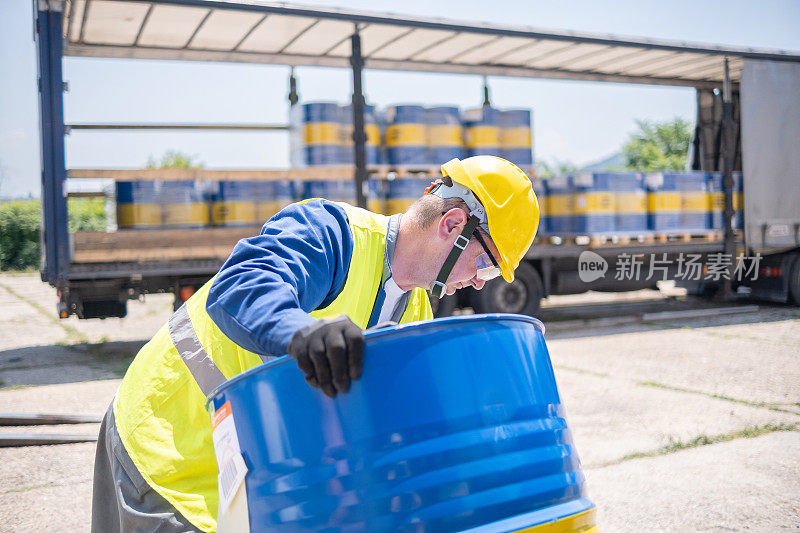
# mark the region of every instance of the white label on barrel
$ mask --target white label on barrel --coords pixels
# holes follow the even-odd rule
[[[212,418],[212,425],[213,429],[212,436],[219,473],[218,480],[220,503],[220,510],[224,511],[229,506],[239,487],[244,480],[247,468],[242,457],[231,408],[230,402],[225,402],[215,413]]]

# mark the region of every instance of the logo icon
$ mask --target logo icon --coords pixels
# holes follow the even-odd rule
[[[585,283],[589,283],[603,277],[608,269],[608,262],[602,257],[594,252],[586,250],[581,253],[578,260],[578,273],[580,280]]]

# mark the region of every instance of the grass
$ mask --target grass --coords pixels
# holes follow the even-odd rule
[[[30,387],[33,385],[28,385],[20,384],[10,385],[6,386],[4,381],[0,380],[0,391],[4,391],[17,390],[25,389]]]
[[[3,270],[2,272],[4,276],[16,277],[17,276],[22,276],[30,274],[39,273],[40,271],[39,267],[33,266],[28,267],[19,269],[13,269]]]
[[[83,343],[87,342],[87,339],[84,334],[73,327],[62,322],[55,314],[55,312],[49,312],[39,303],[18,293],[6,284],[0,283],[0,287],[4,288],[8,292],[13,296],[23,301],[38,311],[56,325],[62,328],[72,342]]]
[[[736,440],[743,438],[753,438],[774,432],[789,431],[798,431],[800,428],[797,424],[768,424],[761,426],[754,426],[728,433],[709,436],[702,434],[687,442],[677,441],[672,441],[667,445],[652,451],[637,452],[626,455],[618,460],[607,463],[601,466],[608,466],[618,464],[628,460],[661,456],[687,449]]]
[[[774,411],[796,414],[794,411],[783,409],[772,403],[760,402],[756,402],[722,395],[707,393],[700,391],[673,386],[651,381],[645,381],[636,383],[640,386],[657,388],[692,394],[701,395],[709,398],[722,400],[726,401],[755,407],[764,408]]]
[[[47,487],[58,486],[52,482],[47,483],[40,484],[34,485],[24,486],[10,489],[3,492],[3,494],[18,493],[26,492],[43,488],[49,488]]]
[[[599,372],[563,365],[554,365],[555,368],[568,371],[586,375],[590,375],[598,377],[610,377],[610,375],[606,373]]]
[[[123,377],[137,353],[139,349],[132,351],[123,347],[129,343],[120,344],[114,343],[109,343],[108,337],[103,335],[97,343],[88,343],[80,345],[75,345],[85,348],[88,353],[101,365],[93,365],[92,368],[96,370],[105,370],[113,372],[117,377]]]

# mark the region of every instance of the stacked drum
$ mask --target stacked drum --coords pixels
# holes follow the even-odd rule
[[[386,128],[386,146],[387,160],[390,165],[404,166],[415,165],[425,165],[429,163],[427,144],[426,112],[424,107],[417,105],[399,105],[389,107],[385,112]]]
[[[466,153],[467,157],[478,155],[501,155],[500,142],[500,133],[499,114],[498,110],[486,106],[481,108],[467,110],[464,114],[464,122]]]

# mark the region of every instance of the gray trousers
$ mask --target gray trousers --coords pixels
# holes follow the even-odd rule
[[[96,533],[137,532],[154,532],[165,533],[199,531],[166,500],[149,486],[138,470],[124,447],[117,430],[115,422],[112,402],[102,422],[98,439],[94,469],[91,532]]]

